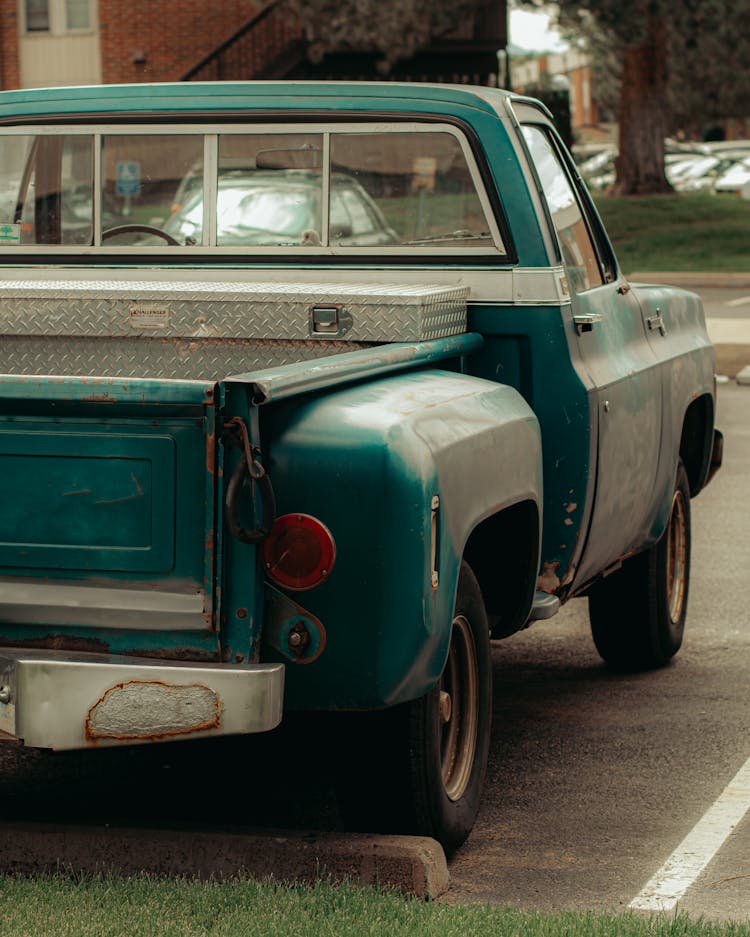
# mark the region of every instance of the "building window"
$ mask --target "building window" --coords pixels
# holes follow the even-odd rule
[[[86,31],[90,30],[92,25],[91,0],[23,0],[25,29],[27,33],[60,35],[68,33]]]
[[[81,30],[85,30],[90,28],[90,17],[89,0],[66,0],[66,25],[68,31]]]
[[[25,23],[27,32],[49,32],[50,28],[49,4],[49,0],[25,0]]]

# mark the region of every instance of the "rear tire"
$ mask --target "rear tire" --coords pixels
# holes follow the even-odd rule
[[[679,649],[683,639],[689,589],[691,524],[689,481],[681,460],[678,465],[667,528],[661,538],[651,549],[626,561],[621,569],[595,586],[589,596],[589,614],[593,639],[600,655],[611,668],[619,671],[652,669],[666,665]]]
[[[346,739],[347,763],[337,781],[340,812],[347,827],[375,832],[399,832],[434,837],[450,855],[467,839],[477,817],[486,772],[490,736],[492,699],[491,660],[488,623],[480,588],[468,564],[461,564],[448,656],[440,680],[424,697],[383,712],[362,715],[352,719],[349,729],[357,734]]]

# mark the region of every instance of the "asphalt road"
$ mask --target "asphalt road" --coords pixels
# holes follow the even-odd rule
[[[693,568],[685,644],[671,666],[661,671],[632,676],[609,675],[601,665],[590,638],[585,600],[573,600],[559,615],[495,646],[495,721],[488,790],[473,838],[451,864],[452,896],[508,902],[530,909],[624,909],[706,812],[750,756],[750,614],[744,592],[750,553],[747,541],[750,450],[750,389],[732,384],[721,387],[718,419],[726,438],[725,466],[693,504]],[[711,918],[750,920],[750,820],[747,816],[682,900],[680,908]]]
[[[575,600],[555,617],[494,646],[495,716],[488,783],[479,821],[471,838],[450,864],[452,886],[442,901],[487,900],[531,909],[624,910],[714,802],[750,756],[750,616],[744,590],[750,558],[747,542],[750,450],[750,387],[721,386],[719,420],[726,437],[725,467],[694,503],[693,571],[685,646],[671,666],[661,671],[633,676],[611,675],[602,667],[589,635],[585,600]],[[0,747],[0,818],[205,828],[217,824],[239,828],[260,826],[335,829],[340,826],[332,798],[326,751],[331,742],[326,721],[299,724],[290,719],[281,733],[251,740],[222,740],[127,749],[54,754]],[[746,817],[687,893],[679,907],[707,918],[749,919],[750,913],[750,818]]]

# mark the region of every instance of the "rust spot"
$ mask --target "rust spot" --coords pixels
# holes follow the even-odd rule
[[[541,591],[552,594],[559,588],[561,584],[557,572],[559,565],[559,560],[551,563],[543,563],[540,575],[538,576],[536,588]]]
[[[92,489],[82,489],[62,493],[62,497],[70,497],[82,495],[88,495],[92,494]]]
[[[92,741],[107,738],[118,740],[156,740],[216,728],[220,726],[220,700],[215,691],[206,685],[198,683],[182,684],[171,684],[161,681],[131,680],[116,684],[108,689],[87,712],[85,727],[86,738]],[[155,732],[137,726],[139,714],[132,711],[139,695],[152,698],[146,700],[146,720],[153,715],[154,703],[172,703],[174,712],[165,714],[175,722],[182,719],[179,696],[187,696],[192,689],[193,696],[200,699],[202,709],[210,710],[210,714],[198,722],[183,725],[161,726]],[[119,731],[106,726],[108,719],[111,726],[130,721],[134,723],[133,728]]]
[[[110,653],[109,645],[98,639],[83,638],[67,635],[53,635],[37,638],[28,638],[19,640],[15,638],[8,638],[0,635],[0,644],[7,646],[53,650],[78,651],[96,653]]]
[[[208,473],[211,475],[215,475],[215,459],[216,437],[215,430],[206,435],[206,465]]]
[[[246,618],[248,613],[246,608],[242,607],[237,610],[236,617],[239,619],[244,619]]]
[[[206,651],[196,648],[143,649],[136,648],[121,652],[126,655],[162,660],[178,660],[194,662],[215,662],[219,656],[217,650],[210,651]]]
[[[85,638],[67,634],[63,635],[52,634],[42,637],[20,639],[0,635],[0,645],[8,647],[31,648],[50,650],[77,651],[87,653],[112,653],[112,647],[101,639]],[[218,649],[215,645],[211,651],[196,647],[180,647],[164,649],[144,648],[127,648],[119,647],[116,652],[120,655],[171,661],[177,660],[193,662],[216,662],[220,657]]]
[[[113,404],[117,403],[117,399],[106,393],[101,395],[93,395],[88,397],[82,398],[82,402],[109,403]]]

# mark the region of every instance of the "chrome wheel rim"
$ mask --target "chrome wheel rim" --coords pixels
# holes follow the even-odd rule
[[[457,801],[463,796],[470,781],[476,746],[478,722],[478,674],[477,657],[471,627],[465,616],[459,615],[453,620],[449,655],[439,684],[440,751],[443,784],[446,794],[451,801]]]
[[[667,553],[667,601],[670,619],[673,624],[678,624],[682,615],[685,596],[688,542],[687,537],[687,521],[685,500],[682,492],[678,490],[674,493],[668,528]]]

